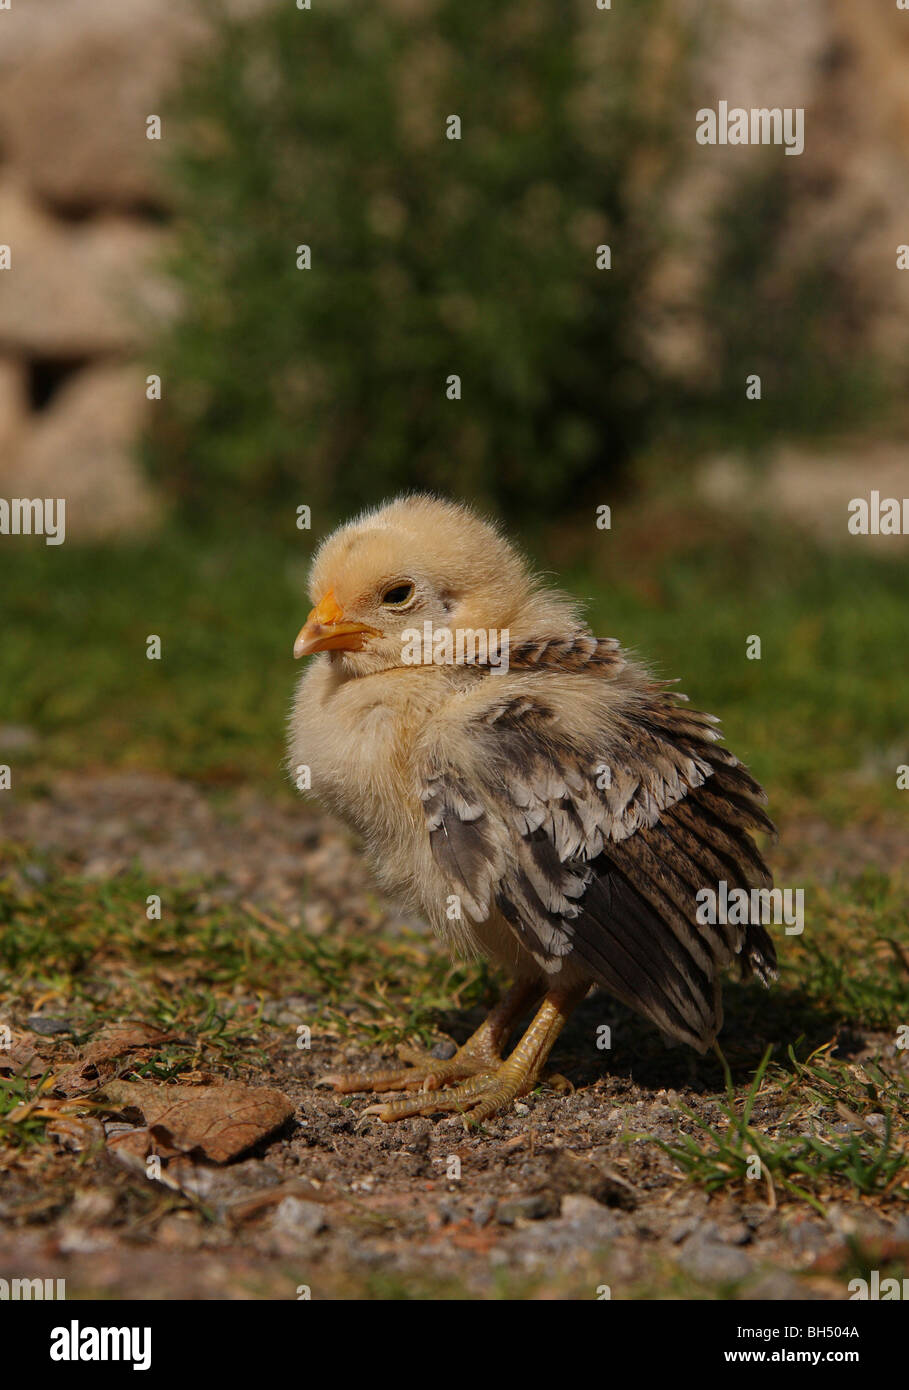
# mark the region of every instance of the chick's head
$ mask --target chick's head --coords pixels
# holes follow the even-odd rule
[[[314,605],[293,646],[296,657],[326,652],[351,675],[363,675],[407,665],[408,635],[430,623],[433,630],[483,629],[546,636],[546,629],[565,632],[566,617],[573,626],[573,605],[559,595],[542,592],[525,562],[494,526],[465,507],[428,496],[401,497],[344,525],[323,541],[313,561],[308,587]]]

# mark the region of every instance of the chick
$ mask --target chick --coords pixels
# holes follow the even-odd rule
[[[408,1065],[377,1072],[326,1077],[338,1091],[418,1091],[368,1108],[385,1120],[455,1110],[477,1124],[532,1088],[570,1011],[593,986],[600,986],[654,1022],[666,1038],[705,1051],[722,1027],[720,972],[732,964],[767,981],[775,975],[774,945],[760,924],[702,923],[695,895],[705,887],[769,887],[771,878],[748,830],[773,828],[760,806],[765,794],[736,758],[718,743],[717,720],[691,709],[609,639],[594,638],[571,598],[548,589],[496,528],[463,506],[421,495],[401,497],[340,527],[318,548],[309,579],[313,607],[295,642],[293,655],[315,657],[298,685],[290,725],[290,764],[310,767],[313,792],[363,836],[376,876],[386,892],[426,918],[457,955],[483,954],[508,971],[515,983],[486,1021],[448,1062],[402,1051]],[[506,1059],[502,1053],[515,1023],[534,1001],[539,1006],[527,1030]]]

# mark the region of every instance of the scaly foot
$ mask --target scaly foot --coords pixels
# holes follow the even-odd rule
[[[448,1060],[436,1059],[420,1049],[404,1047],[398,1049],[399,1058],[411,1064],[403,1068],[383,1069],[369,1072],[328,1074],[318,1084],[331,1084],[337,1092],[346,1094],[364,1091],[377,1092],[420,1089],[424,1091],[435,1091],[449,1083],[491,1076],[502,1064],[501,1049],[516,1019],[539,991],[536,986],[518,984],[511,989],[472,1036]]]
[[[549,1053],[571,1010],[586,992],[586,987],[572,992],[551,990],[545,997],[535,1017],[508,1059],[502,1062],[495,1040],[501,1033],[501,1014],[507,1009],[515,1017],[514,991],[448,1063],[425,1063],[413,1071],[376,1073],[370,1080],[370,1090],[422,1087],[419,1094],[370,1106],[362,1113],[376,1115],[385,1122],[416,1116],[450,1112],[462,1113],[465,1126],[478,1125],[536,1086]],[[365,1077],[332,1078],[337,1089],[360,1090]],[[457,1087],[439,1089],[444,1081],[468,1077]],[[450,1069],[443,1076],[440,1069]]]

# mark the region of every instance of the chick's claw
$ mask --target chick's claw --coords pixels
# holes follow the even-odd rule
[[[456,1087],[439,1090],[424,1090],[418,1094],[369,1106],[363,1111],[363,1115],[375,1115],[385,1123],[420,1115],[431,1116],[439,1113],[458,1112],[463,1114],[465,1125],[479,1123],[507,1102],[508,1097],[499,1095],[500,1083],[496,1074],[476,1076]]]
[[[419,1089],[424,1092],[436,1092],[454,1082],[465,1082],[472,1078],[490,1080],[502,1065],[501,1049],[515,1020],[537,993],[536,986],[520,983],[511,988],[480,1026],[449,1060],[436,1059],[423,1050],[401,1045],[398,1050],[399,1058],[411,1064],[403,1068],[387,1069],[370,1072],[329,1074],[321,1078],[320,1084],[332,1085],[337,1093],[376,1092]],[[401,1116],[382,1115],[389,1119]],[[388,1104],[379,1109],[389,1110]]]
[[[410,1049],[401,1049],[400,1055],[407,1060],[411,1060],[411,1064],[401,1068],[358,1073],[335,1073],[322,1077],[319,1084],[332,1085],[337,1093],[378,1092],[404,1090],[436,1091],[450,1082],[458,1082],[495,1067],[501,1059],[478,1056],[462,1049],[449,1060],[440,1060]]]
[[[494,1114],[507,1108],[517,1097],[528,1094],[537,1084],[547,1057],[568,1013],[582,991],[577,989],[574,994],[553,990],[545,997],[528,1029],[505,1061],[500,1060],[488,1037],[480,1030],[447,1065],[457,1063],[459,1058],[471,1064],[474,1074],[461,1085],[443,1090],[425,1087],[421,1094],[370,1106],[363,1112],[388,1122],[419,1115],[455,1112],[462,1114],[466,1128],[479,1125]],[[495,1064],[490,1066],[490,1058],[495,1056]]]

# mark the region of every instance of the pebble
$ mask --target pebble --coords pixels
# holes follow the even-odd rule
[[[693,1237],[686,1242],[678,1261],[683,1269],[694,1277],[707,1282],[732,1283],[744,1279],[752,1271],[752,1262],[743,1250],[723,1244],[715,1240]]]
[[[475,1225],[481,1228],[489,1224],[495,1212],[497,1203],[496,1198],[489,1196],[485,1196],[479,1201],[474,1209],[473,1216],[473,1221]]]
[[[278,1205],[272,1219],[272,1229],[308,1238],[318,1234],[328,1225],[322,1204],[287,1195]]]
[[[44,1036],[49,1036],[73,1032],[72,1026],[65,1019],[35,1014],[27,1017],[26,1026],[32,1031]]]

